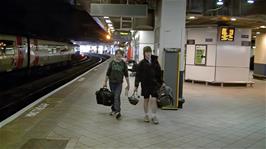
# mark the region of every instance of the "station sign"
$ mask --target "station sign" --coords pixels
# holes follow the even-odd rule
[[[219,34],[220,38],[220,41],[234,41],[235,32],[235,28],[233,27],[220,27],[220,36]]]

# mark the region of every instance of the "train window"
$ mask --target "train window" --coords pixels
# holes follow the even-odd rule
[[[52,51],[52,49],[48,49],[48,53],[51,54],[52,54],[53,49]]]
[[[15,53],[15,51],[13,47],[9,47],[11,48],[6,48],[6,52],[5,50],[6,55],[14,55]]]
[[[14,45],[14,41],[6,40],[0,40],[0,55],[5,55],[3,54],[8,55],[14,55],[15,54]]]

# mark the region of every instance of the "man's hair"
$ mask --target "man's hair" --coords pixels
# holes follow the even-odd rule
[[[115,55],[119,54],[118,53],[122,55],[124,54],[124,51],[123,51],[119,49],[118,48],[115,52]]]
[[[143,54],[145,54],[147,52],[152,52],[152,50],[150,46],[145,46],[143,49]]]

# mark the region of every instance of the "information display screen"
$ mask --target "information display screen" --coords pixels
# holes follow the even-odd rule
[[[220,41],[234,41],[235,32],[235,28],[233,27],[221,27],[220,30]]]

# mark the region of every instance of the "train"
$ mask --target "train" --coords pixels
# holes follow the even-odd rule
[[[64,64],[73,60],[73,57],[78,49],[78,46],[71,43],[51,41],[38,39],[27,39],[26,37],[20,36],[6,35],[0,34],[0,73],[8,72],[27,68],[32,67],[40,67],[49,65],[54,64]],[[30,54],[28,54],[28,47],[30,47]]]

